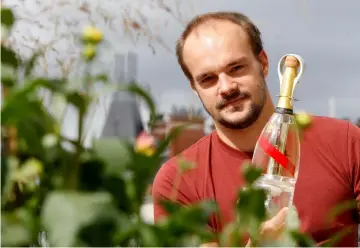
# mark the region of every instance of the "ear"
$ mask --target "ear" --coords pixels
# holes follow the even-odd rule
[[[263,75],[266,77],[268,75],[269,67],[269,63],[267,55],[265,51],[263,49],[258,56],[258,58],[262,66]]]

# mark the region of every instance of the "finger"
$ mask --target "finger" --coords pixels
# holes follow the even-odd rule
[[[265,238],[270,238],[275,239],[280,235],[283,230],[285,226],[286,217],[287,215],[288,209],[287,207],[280,210],[279,213],[269,220],[265,222],[264,223],[261,229],[261,235]]]

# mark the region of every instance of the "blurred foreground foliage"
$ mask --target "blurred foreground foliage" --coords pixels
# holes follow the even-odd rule
[[[106,75],[92,75],[91,66],[96,59],[98,49],[103,39],[101,32],[93,27],[86,28],[80,38],[83,43],[82,59],[86,68],[79,88],[73,88],[74,83],[70,79],[37,77],[32,74],[36,60],[40,53],[36,53],[30,58],[25,60],[5,44],[2,36],[1,55],[1,76],[3,99],[1,111],[2,123],[1,189],[1,246],[54,246],[59,247],[76,246],[196,246],[215,239],[215,235],[207,229],[208,217],[216,212],[216,203],[209,201],[186,208],[180,208],[176,203],[163,202],[170,215],[165,221],[155,224],[145,222],[141,217],[140,210],[146,196],[147,188],[160,166],[163,154],[171,140],[181,133],[181,127],[175,129],[158,145],[145,135],[134,145],[131,141],[112,138],[94,140],[90,148],[83,146],[84,119],[89,110],[89,105],[99,96],[91,90],[93,82],[105,84],[109,83]],[[265,193],[251,185],[262,173],[250,165],[243,171],[248,183],[245,188],[239,190],[239,201],[235,207],[238,215],[237,221],[227,226],[219,238],[220,245],[244,246],[242,235],[249,235],[259,245],[266,245],[260,241],[258,231],[262,222],[267,218],[264,204]],[[63,136],[60,129],[60,120],[44,106],[39,92],[44,89],[49,90],[63,105],[69,104],[77,110],[78,116],[77,130],[80,135],[73,140]],[[281,245],[313,246],[313,241],[298,231],[296,210],[290,214],[288,228]],[[137,95],[147,103],[150,111],[150,128],[157,115],[156,108],[149,94],[137,84],[131,83],[121,90]],[[10,9],[1,8],[1,20],[3,29],[9,34],[16,19]],[[183,160],[180,164],[183,173],[192,168]]]

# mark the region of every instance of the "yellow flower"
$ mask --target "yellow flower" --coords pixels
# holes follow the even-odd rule
[[[136,152],[143,154],[147,156],[152,156],[155,152],[156,151],[155,146],[155,138],[151,135],[145,132],[143,132],[137,137],[135,147]]]
[[[96,44],[102,41],[103,37],[103,36],[102,32],[98,29],[92,26],[87,26],[83,31],[83,40],[87,42],[91,42]]]
[[[146,148],[143,148],[137,149],[137,152],[147,156],[151,156],[154,155],[155,151],[155,149],[150,147]]]
[[[25,181],[25,182],[29,180],[37,177],[43,173],[43,165],[41,161],[35,158],[30,158],[24,163],[22,167],[18,170],[16,175],[19,180],[20,178],[20,181]]]
[[[300,128],[306,128],[311,124],[312,120],[311,116],[308,113],[304,112],[299,112],[299,113],[295,115],[295,118],[297,123]]]
[[[94,45],[90,44],[88,44],[83,47],[83,49],[82,54],[86,60],[90,60],[94,58],[96,54],[96,50]]]

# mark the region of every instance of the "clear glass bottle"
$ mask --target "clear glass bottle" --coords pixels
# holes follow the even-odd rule
[[[302,67],[299,74],[298,69],[302,61],[301,57],[291,55],[283,57],[279,64],[279,68],[285,64],[284,75],[279,74],[281,85],[281,89],[278,103],[275,112],[270,119],[264,128],[257,142],[253,155],[252,164],[257,167],[261,168],[263,172],[262,176],[258,179],[255,185],[264,189],[267,193],[267,198],[265,203],[270,217],[276,215],[283,207],[291,207],[293,203],[293,196],[299,168],[300,158],[300,143],[299,134],[293,110],[292,101],[294,88],[302,73]]]

